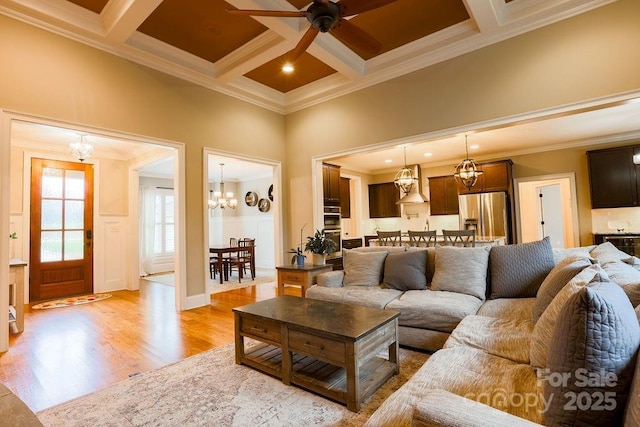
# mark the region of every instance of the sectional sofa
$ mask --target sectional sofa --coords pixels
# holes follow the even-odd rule
[[[440,425],[463,426],[539,425],[640,426],[640,364],[636,363],[640,337],[640,260],[618,250],[610,244],[563,250],[552,249],[547,238],[537,242],[486,248],[364,248],[344,252],[345,271],[320,274],[317,285],[307,291],[307,297],[400,311],[400,344],[434,352],[420,370],[377,409],[368,422],[368,426],[423,426]]]

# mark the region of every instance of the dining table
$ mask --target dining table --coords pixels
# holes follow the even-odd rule
[[[255,245],[243,246],[236,245],[234,246],[222,246],[210,247],[209,250],[210,254],[217,254],[217,259],[216,263],[218,268],[218,272],[220,272],[220,284],[222,284],[223,280],[228,280],[228,271],[224,267],[224,254],[230,254],[237,253],[241,251],[250,253],[251,260],[250,265],[251,272],[253,277],[255,277]]]

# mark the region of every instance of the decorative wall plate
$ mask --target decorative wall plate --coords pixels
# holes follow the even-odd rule
[[[258,208],[260,212],[268,212],[270,209],[270,202],[267,198],[263,198],[258,201]]]
[[[256,206],[258,202],[258,194],[252,191],[250,191],[246,193],[245,198],[245,204],[248,206]]]
[[[273,201],[273,184],[271,185],[270,186],[268,190],[268,197],[270,201]]]

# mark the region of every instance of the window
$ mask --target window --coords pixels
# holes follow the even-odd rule
[[[155,200],[155,227],[154,250],[154,254],[159,255],[173,255],[175,248],[175,241],[174,204],[174,195],[172,189],[157,189]]]

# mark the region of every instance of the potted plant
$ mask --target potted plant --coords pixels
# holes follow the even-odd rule
[[[325,265],[327,254],[334,252],[337,248],[337,244],[331,239],[326,236],[324,228],[321,230],[316,230],[314,236],[308,236],[305,246],[305,251],[313,253],[313,265]]]
[[[289,251],[287,252],[294,254],[292,257],[291,262],[292,265],[297,263],[298,266],[304,266],[304,261],[306,257],[303,253],[302,246],[303,239],[302,237],[303,231],[306,225],[306,222],[301,229],[300,238],[300,245],[296,248]]]

